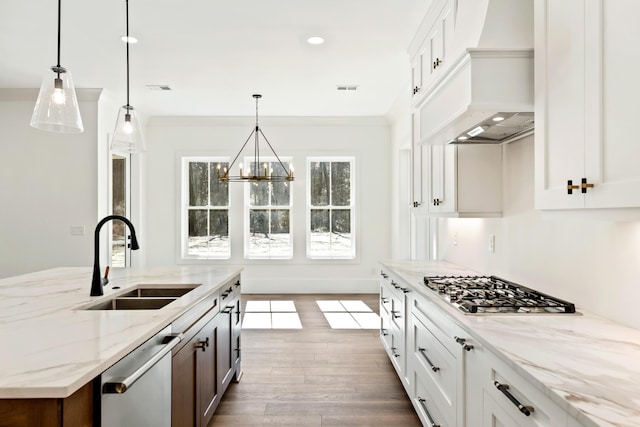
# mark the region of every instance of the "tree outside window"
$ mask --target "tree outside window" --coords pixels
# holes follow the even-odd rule
[[[307,257],[312,258],[345,258],[349,259],[355,257],[355,224],[354,211],[355,207],[353,178],[354,174],[354,158],[309,158],[308,163],[308,212]]]

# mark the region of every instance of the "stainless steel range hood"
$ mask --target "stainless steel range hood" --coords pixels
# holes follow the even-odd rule
[[[522,112],[512,113],[500,112],[493,115],[487,119],[462,132],[456,137],[452,139],[449,143],[454,144],[500,144],[514,141],[533,133],[534,129],[534,112]]]

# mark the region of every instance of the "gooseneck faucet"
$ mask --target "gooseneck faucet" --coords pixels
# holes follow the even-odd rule
[[[118,215],[109,215],[100,220],[96,227],[94,234],[94,261],[92,281],[90,296],[103,296],[103,287],[108,281],[106,277],[102,278],[100,273],[101,269],[99,263],[99,236],[100,230],[105,223],[111,220],[119,220],[125,223],[128,227],[131,233],[131,250],[138,250],[139,246],[137,240],[135,229],[132,223],[125,217]]]

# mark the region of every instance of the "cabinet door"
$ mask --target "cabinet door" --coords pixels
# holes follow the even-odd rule
[[[585,0],[569,0],[563,1],[537,0],[535,4],[535,46],[536,112],[535,156],[536,204],[537,209],[554,209],[581,208],[584,204],[580,190],[572,190],[572,195],[567,195],[567,181],[572,180],[574,185],[579,185],[580,179],[584,176],[585,112],[585,19]]]
[[[232,358],[232,367],[234,374],[234,379],[237,383],[242,375],[241,366],[241,327],[242,323],[241,302],[240,295],[233,301],[234,308],[232,314],[232,340],[231,344]]]
[[[457,156],[457,147],[450,145],[435,145],[429,147],[429,176],[430,180],[429,185],[429,212],[437,214],[456,212],[457,207],[456,198]]]
[[[420,125],[419,112],[415,111],[412,115],[412,130],[413,141],[411,157],[412,156],[412,205],[413,208],[425,208],[425,203],[428,197],[428,188],[426,183],[428,182],[428,151],[429,147],[420,145],[418,142],[420,137]]]
[[[197,394],[198,375],[197,368],[196,339],[194,338],[183,347],[173,356],[172,361],[172,427],[190,427],[199,426],[200,419],[195,417],[198,412],[198,402],[196,398]]]
[[[585,177],[595,187],[588,189],[585,199],[585,208],[613,208],[640,207],[640,169],[636,161],[640,156],[640,145],[635,141],[637,132],[638,100],[640,96],[640,85],[637,80],[640,73],[640,48],[629,40],[640,40],[640,28],[637,24],[637,19],[640,14],[640,3],[636,0],[603,0],[599,1],[586,1],[585,16],[586,28],[591,29],[585,33],[587,50],[586,74],[587,94],[586,104]]]
[[[428,51],[428,62],[423,63],[423,68],[422,85],[427,92],[432,84],[437,81],[438,77],[443,74],[443,70],[449,66],[448,61],[452,60],[450,53],[455,25],[455,0],[448,0],[444,2],[443,7],[436,20],[426,40],[426,49],[425,56]]]
[[[219,330],[219,322],[225,315],[220,313],[210,321],[209,321],[195,337],[195,345],[199,348],[196,352],[196,371],[198,387],[198,413],[200,420],[200,426],[204,427],[208,425],[220,400],[222,393],[219,389],[219,382],[217,366],[218,361],[217,356],[218,351],[217,346]]]
[[[424,50],[422,48],[416,55],[413,59],[411,63],[411,75],[412,91],[412,95],[414,99],[420,96],[422,86],[422,82],[424,54]]]
[[[233,370],[234,360],[232,348],[232,326],[234,318],[235,301],[230,301],[222,309],[217,322],[217,373],[219,393],[223,394],[233,378]]]

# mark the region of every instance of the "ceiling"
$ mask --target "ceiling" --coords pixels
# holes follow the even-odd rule
[[[130,47],[131,103],[142,115],[251,116],[255,110],[252,93],[261,93],[260,114],[275,116],[384,116],[403,89],[408,89],[409,70],[407,48],[432,0],[129,0],[130,34],[140,40]],[[119,39],[125,32],[125,0],[63,0],[62,5],[62,33],[61,64],[72,73],[76,88],[103,88],[126,102],[126,44]],[[3,1],[0,23],[0,88],[38,88],[47,68],[56,63],[57,1],[53,0]],[[321,35],[326,41],[322,46],[306,44],[307,37]],[[146,85],[169,85],[172,91],[150,91]],[[338,85],[358,85],[356,91],[337,91]]]

